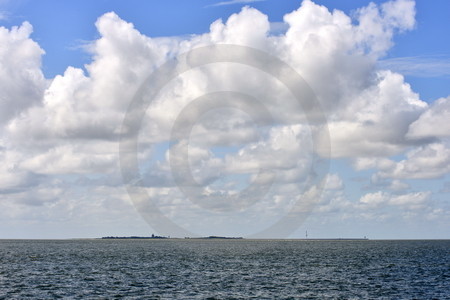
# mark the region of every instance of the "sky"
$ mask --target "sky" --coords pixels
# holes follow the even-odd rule
[[[236,0],[112,1],[0,0],[0,238],[83,238],[156,234],[175,237],[218,235],[266,238],[304,238],[307,231],[310,238],[367,237],[373,239],[450,239],[450,122],[450,4],[447,0],[346,1]]]

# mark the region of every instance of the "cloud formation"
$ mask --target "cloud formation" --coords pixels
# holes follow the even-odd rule
[[[114,185],[120,190],[118,144],[121,133],[122,122],[131,100],[147,77],[167,60],[199,47],[217,44],[235,44],[259,49],[283,60],[300,74],[314,91],[327,117],[328,124],[309,124],[304,117],[308,111],[298,105],[289,91],[279,80],[248,66],[229,63],[219,63],[190,70],[169,81],[148,107],[143,124],[136,124],[127,135],[139,135],[139,156],[143,178],[142,185],[166,215],[192,231],[227,233],[245,227],[245,233],[252,233],[285,216],[300,196],[312,198],[321,187],[325,192],[316,200],[319,212],[351,214],[364,206],[376,210],[382,205],[418,207],[426,205],[431,196],[429,191],[403,192],[411,187],[399,179],[440,177],[450,173],[449,124],[449,98],[440,99],[430,105],[420,99],[401,74],[386,69],[381,71],[378,63],[392,46],[394,35],[415,28],[415,8],[413,0],[390,1],[380,5],[371,4],[356,11],[353,18],[338,10],[331,12],[325,7],[305,0],[298,9],[284,16],[286,30],[283,34],[272,35],[268,17],[256,9],[245,7],[225,21],[218,20],[211,24],[209,33],[187,37],[152,38],[144,35],[113,12],[100,16],[96,23],[100,37],[88,46],[92,59],[85,71],[69,66],[63,74],[45,80],[41,70],[41,60],[44,50],[31,38],[32,26],[26,22],[10,29],[0,27],[0,106],[0,186],[2,205],[22,205],[42,205],[46,203],[58,203],[58,209],[82,215],[75,207],[89,198],[109,207],[101,198]],[[219,91],[238,91],[253,97],[267,108],[272,118],[255,114],[264,125],[255,125],[256,120],[235,107],[212,110],[198,117],[190,136],[189,145],[189,165],[195,179],[205,190],[205,206],[199,207],[187,201],[172,178],[169,150],[172,126],[182,110],[200,96]],[[338,174],[329,174],[320,186],[304,186],[313,176],[310,163],[314,158],[325,159],[350,158],[356,171],[373,169],[375,179],[388,180],[395,196],[377,191],[352,200],[344,194],[345,184]],[[245,211],[239,210],[242,203],[213,203],[221,195],[235,195],[255,179],[262,185],[274,174],[276,181],[264,199],[252,199],[252,195],[246,195],[251,206]],[[115,208],[128,202],[121,189]],[[215,5],[222,5],[255,1],[226,1]],[[260,177],[256,176],[257,170],[271,170]],[[236,214],[222,213],[225,208],[237,210]],[[330,150],[324,141],[328,133],[331,141]],[[80,197],[79,190],[85,190],[87,196]],[[405,159],[394,159],[394,155],[404,155]]]
[[[232,0],[228,1],[224,1],[220,2],[210,5],[211,6],[222,6],[226,5],[243,4],[248,4],[256,2],[267,1],[265,0]]]
[[[450,58],[443,56],[421,56],[417,57],[400,57],[380,60],[379,64],[382,69],[389,69],[400,73],[404,75],[408,75],[418,77],[444,77],[450,76]]]
[[[0,11],[0,20],[7,20],[8,18],[8,14],[6,12],[2,11]]]
[[[38,44],[29,38],[32,31],[32,25],[25,21],[21,26],[15,26],[9,30],[0,26],[0,42],[2,46],[0,50],[0,62],[2,66],[0,73],[0,124],[3,125],[13,118],[18,116],[21,112],[41,101],[46,86],[46,82],[41,69],[41,56],[45,53]]]

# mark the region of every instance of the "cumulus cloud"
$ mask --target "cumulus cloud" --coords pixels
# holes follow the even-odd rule
[[[405,149],[409,144],[406,137],[410,124],[417,119],[422,112],[427,108],[427,104],[419,99],[418,95],[412,91],[410,86],[405,83],[401,75],[390,72],[382,72],[374,85],[363,91],[347,106],[345,110],[336,115],[336,121],[331,120],[328,125],[330,132],[332,152],[333,157],[384,156],[395,155]]]
[[[38,103],[42,97],[47,84],[41,70],[41,56],[45,53],[37,43],[30,38],[33,29],[30,23],[25,22],[20,26],[14,26],[10,30],[4,27],[0,27],[0,42],[2,46],[0,50],[0,63],[2,67],[0,71],[0,125],[3,125],[13,118],[18,116],[21,112]]]
[[[412,139],[423,138],[444,138],[450,136],[450,126],[448,120],[450,120],[450,97],[437,99],[429,108],[420,115],[421,116],[410,125],[407,137]]]
[[[101,153],[98,148],[100,148],[101,144],[97,144],[93,147],[82,147],[78,145],[74,147],[68,145],[52,148],[48,151],[25,160],[20,164],[21,168],[35,173],[46,174],[69,174],[88,173],[90,174],[105,173],[111,172],[111,166],[114,166],[117,162],[117,156],[110,154],[110,151],[104,151],[107,153]]]
[[[424,208],[426,204],[430,199],[431,193],[429,192],[422,192],[410,193],[398,195],[394,195],[384,192],[379,191],[379,192],[365,194],[360,198],[359,203],[365,206],[370,207],[389,206],[387,205],[396,206],[400,206],[406,209],[420,209]]]
[[[331,190],[338,190],[343,189],[344,185],[343,181],[339,176],[338,174],[328,174],[326,178],[326,183],[325,188]]]
[[[427,145],[421,146],[410,151],[406,155],[406,159],[397,162],[393,162],[387,167],[379,171],[376,175],[382,178],[391,178],[402,179],[406,178],[423,179],[428,179],[441,177],[450,172],[450,149],[446,144],[440,143],[434,143]]]
[[[392,180],[392,181],[389,186],[389,190],[390,189],[394,191],[403,191],[411,188],[411,186],[410,185],[406,183],[396,179],[397,180]]]

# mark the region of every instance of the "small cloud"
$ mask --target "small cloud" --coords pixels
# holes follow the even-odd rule
[[[336,174],[328,174],[326,178],[326,182],[325,189],[330,190],[340,190],[344,188],[344,184],[341,178]]]
[[[446,76],[450,76],[450,57],[438,55],[434,56],[422,56],[404,57],[400,57],[382,60],[379,63],[379,67],[383,69],[388,69],[400,73],[404,75],[408,75],[418,77],[425,77],[429,78]]]
[[[92,53],[93,51],[93,41],[90,40],[76,39],[73,44],[66,47],[69,50],[78,51],[80,50],[88,53]]]
[[[401,191],[406,190],[412,187],[408,184],[399,180],[395,179],[396,180],[393,180],[389,186],[389,190],[390,189],[394,191]]]
[[[247,4],[257,2],[266,1],[264,0],[231,0],[227,1],[224,1],[220,2],[210,5],[207,6],[222,6],[226,5],[243,4]]]
[[[0,21],[5,21],[9,19],[9,13],[4,11],[0,11]]]

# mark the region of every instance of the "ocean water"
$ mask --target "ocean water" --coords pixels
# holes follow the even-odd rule
[[[39,299],[60,298],[83,299],[174,299],[237,299],[241,298],[278,299],[450,299],[450,241],[312,241],[278,240],[181,240],[0,240],[0,299]]]

